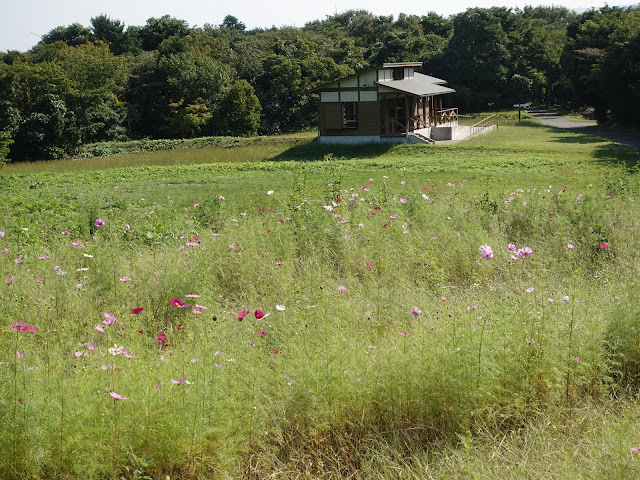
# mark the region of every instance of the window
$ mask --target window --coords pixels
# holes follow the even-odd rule
[[[343,120],[342,124],[342,128],[347,129],[354,129],[358,127],[357,114],[357,102],[343,102],[342,105],[342,118]]]
[[[394,67],[392,70],[392,76],[393,80],[403,80],[404,78],[404,67]]]

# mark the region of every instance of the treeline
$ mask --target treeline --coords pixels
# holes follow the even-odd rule
[[[147,138],[176,138],[219,135],[247,136],[296,130],[316,125],[317,98],[309,91],[319,85],[373,65],[396,61],[422,61],[424,73],[445,78],[458,93],[447,100],[464,111],[497,108],[525,102],[593,107],[598,120],[637,123],[640,106],[640,8],[606,7],[577,14],[563,7],[526,7],[522,10],[497,7],[486,9],[474,8],[448,18],[432,13],[424,15],[377,16],[365,11],[349,11],[306,24],[303,28],[286,27],[248,30],[238,18],[227,16],[221,24],[192,28],[185,21],[168,16],[148,19],[144,26],[128,26],[105,15],[92,18],[89,28],[79,24],[57,27],[42,37],[41,42],[28,52],[0,52],[0,158],[23,159],[57,158],[72,154],[83,144],[101,141]]]

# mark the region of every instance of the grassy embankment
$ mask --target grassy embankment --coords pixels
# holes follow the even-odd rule
[[[253,145],[141,153],[50,163],[8,165],[0,169],[1,303],[5,325],[0,328],[0,478],[140,478],[144,474],[177,478],[336,478],[634,478],[640,466],[635,448],[640,442],[636,397],[640,359],[637,316],[638,280],[638,155],[602,139],[523,122],[461,144],[445,146],[326,147],[307,142],[311,136],[259,140]],[[493,259],[481,259],[481,245],[492,246]],[[515,244],[513,258],[505,246]]]

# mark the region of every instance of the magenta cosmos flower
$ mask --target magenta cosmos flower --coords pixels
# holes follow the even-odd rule
[[[258,320],[264,317],[264,313],[260,310],[256,310],[254,313],[254,316],[256,320]]]
[[[182,307],[185,305],[183,300],[177,298],[173,298],[172,300],[171,298],[171,304],[174,306],[178,307]]]

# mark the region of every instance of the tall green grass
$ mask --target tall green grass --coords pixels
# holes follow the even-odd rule
[[[259,478],[397,478],[488,477],[502,478],[491,460],[514,474],[530,468],[543,477],[547,450],[540,448],[538,458],[513,471],[520,443],[530,438],[547,446],[555,438],[544,419],[566,418],[566,432],[559,444],[579,429],[582,410],[600,426],[603,408],[627,408],[634,413],[640,351],[635,341],[638,253],[638,180],[632,166],[639,156],[600,139],[528,125],[508,128],[454,147],[406,146],[354,149],[298,144],[264,162],[152,166],[66,172],[2,174],[0,296],[5,321],[0,330],[0,418],[0,478]],[[631,425],[601,429],[614,439],[626,427],[630,438],[619,440],[612,457],[638,445]],[[509,243],[533,249],[528,258],[505,250]],[[605,471],[613,458],[601,454],[592,471]],[[619,476],[638,467],[634,456],[627,457]],[[485,461],[493,439],[503,439],[495,456]],[[493,259],[480,258],[481,245],[493,247]],[[175,151],[177,161],[189,153]]]

